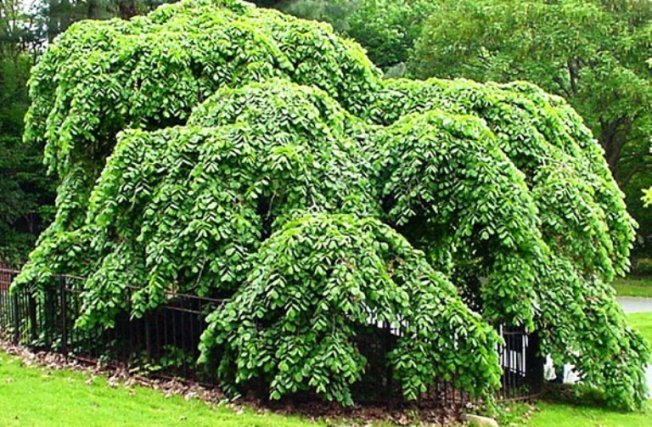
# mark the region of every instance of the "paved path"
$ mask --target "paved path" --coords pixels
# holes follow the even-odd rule
[[[625,313],[650,312],[652,312],[652,298],[634,297],[617,297],[617,299],[621,306],[622,306]]]

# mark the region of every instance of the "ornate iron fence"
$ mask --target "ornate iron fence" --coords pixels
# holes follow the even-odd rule
[[[80,278],[64,275],[58,276],[58,286],[45,293],[32,293],[26,290],[9,292],[10,284],[18,271],[0,268],[0,333],[6,339],[37,349],[56,352],[84,361],[123,364],[142,373],[191,379],[208,384],[215,384],[215,380],[207,370],[198,368],[195,362],[199,355],[198,345],[201,333],[206,328],[205,317],[225,301],[182,294],[176,294],[163,305],[139,319],[129,317],[130,297],[125,300],[126,311],[117,318],[113,329],[82,331],[74,326],[82,311],[80,286],[74,286]],[[503,369],[502,384],[498,397],[509,399],[533,398],[542,389],[544,360],[539,354],[539,341],[536,335],[527,333],[521,328],[502,327],[498,329],[506,343],[497,349]],[[398,384],[392,382],[391,373],[386,367],[384,357],[397,337],[386,325],[379,324],[359,333],[358,346],[368,362],[366,381],[355,385],[354,390],[358,402],[387,402],[399,395]],[[467,403],[472,400],[467,394],[455,389],[452,381],[436,383],[422,398],[425,403],[446,405]],[[138,289],[128,287],[129,293]]]

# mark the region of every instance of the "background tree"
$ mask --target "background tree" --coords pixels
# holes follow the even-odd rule
[[[642,202],[644,202],[644,207],[646,208],[652,205],[652,178],[651,176],[648,180],[650,185],[650,187],[644,190],[644,194],[642,198],[641,199]],[[651,58],[649,59],[648,60],[648,64],[652,70],[652,58]],[[645,183],[648,184],[648,182]]]
[[[652,82],[650,70],[646,65],[652,43],[652,2],[636,0],[558,0],[554,1],[474,0],[441,0],[427,21],[410,60],[410,70],[417,77],[463,77],[481,81],[502,81],[527,80],[567,99],[582,116],[602,145],[609,167],[621,187],[632,196],[627,199],[641,226],[643,235],[649,234],[650,214],[641,209],[639,198],[642,186],[648,183],[652,163],[648,148],[652,130]]]
[[[264,7],[273,7],[297,17],[330,23],[337,32],[345,34],[349,26],[349,17],[358,9],[360,0],[338,0],[334,1],[322,0],[282,0],[280,1],[259,1],[253,2]]]
[[[21,2],[14,0],[0,2],[0,215],[0,263],[13,264],[20,262],[31,249],[42,226],[49,221],[54,191],[54,185],[51,179],[47,179],[42,161],[42,145],[37,143],[22,143],[23,117],[29,104],[26,86],[31,66],[43,39],[43,34],[40,19],[38,15],[22,9]]]
[[[0,4],[0,264],[19,264],[25,260],[41,230],[48,224],[52,217],[56,180],[46,176],[43,160],[43,144],[34,141],[22,143],[23,117],[29,104],[27,93],[27,83],[32,65],[39,59],[44,47],[75,22],[84,19],[105,19],[118,16],[126,19],[138,14],[146,12],[165,2],[161,0],[41,0],[30,3],[18,0],[3,0]]]
[[[366,49],[369,57],[376,65],[393,75],[404,73],[406,63],[415,41],[421,32],[421,26],[435,6],[435,2],[427,0],[283,0],[281,1],[258,1],[254,3],[267,7],[274,7],[298,17],[328,22],[341,34],[354,39]]]
[[[344,34],[354,39],[364,46],[371,60],[384,70],[400,71],[402,65],[406,63],[415,41],[420,34],[423,22],[430,14],[436,3],[430,0],[359,0],[355,9],[348,18],[348,24]]]

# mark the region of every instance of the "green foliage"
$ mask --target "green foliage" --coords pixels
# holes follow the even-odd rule
[[[436,6],[436,2],[427,0],[285,0],[274,6],[288,13],[302,18],[316,20],[330,23],[339,33],[352,38],[358,42],[367,50],[369,57],[373,62],[384,70],[388,70],[394,67],[400,68],[407,61],[415,43],[419,36],[424,22]]]
[[[405,225],[404,235],[424,250],[432,252],[431,263],[446,261],[452,265],[451,276],[465,278],[458,286],[464,293],[483,296],[483,314],[492,319],[492,306],[501,311],[495,318],[527,322],[532,310],[546,350],[557,363],[572,363],[583,371],[587,383],[606,389],[611,405],[633,407],[645,396],[642,364],[632,369],[627,354],[646,359],[648,351],[641,339],[627,328],[610,286],[602,284],[628,269],[629,250],[633,236],[633,224],[625,210],[621,194],[610,175],[599,150],[577,116],[557,98],[549,96],[532,86],[521,83],[501,86],[432,79],[426,82],[388,81],[369,112],[376,121],[395,124],[388,128],[391,142],[392,129],[400,128],[394,143],[410,147],[402,151],[381,152],[382,171],[389,171],[388,177],[378,180],[385,188],[385,196],[401,207],[391,213],[418,217],[417,222]],[[466,137],[452,146],[453,156],[439,158],[433,154],[446,151],[448,136],[428,128],[433,122],[442,124],[454,135]],[[427,111],[438,108],[480,116],[493,132],[494,139],[482,123],[459,116],[447,117]],[[425,112],[401,119],[399,115],[411,112]],[[404,195],[386,191],[397,186]],[[406,171],[393,178],[391,171]],[[480,282],[468,280],[469,276],[480,278]]]
[[[208,318],[210,325],[202,337],[202,350],[206,358],[216,343],[227,348],[221,362],[220,375],[238,384],[257,377],[268,381],[272,398],[310,388],[332,400],[352,404],[349,384],[362,379],[366,361],[355,345],[354,338],[364,326],[384,323],[402,332],[394,349],[387,357],[396,378],[402,386],[404,395],[412,400],[418,398],[436,378],[452,379],[453,375],[458,386],[479,396],[497,385],[500,377],[496,354],[492,349],[498,341],[496,332],[463,304],[452,285],[440,274],[434,272],[420,252],[414,250],[404,238],[387,226],[373,219],[360,220],[353,216],[320,214],[303,217],[288,223],[263,244],[250,275],[231,301]],[[455,340],[441,337],[460,337]]]
[[[282,1],[258,2],[253,2],[259,5],[274,7],[286,13],[297,17],[324,22],[331,24],[336,31],[341,33],[346,31],[349,27],[349,19],[351,15],[359,6],[360,0],[280,0]],[[273,3],[271,4],[261,4],[263,3]]]
[[[37,232],[50,220],[52,212],[47,205],[52,203],[54,187],[47,178],[42,163],[42,144],[21,144],[21,136],[23,129],[23,116],[28,106],[28,100],[25,86],[31,64],[31,58],[21,52],[11,53],[6,45],[0,40],[0,122],[0,264],[21,264],[25,260],[35,241]]]
[[[425,82],[405,80],[389,80],[369,110],[371,118],[377,122],[392,123],[400,118],[401,114],[439,109],[451,110],[463,114],[472,114],[483,118],[496,137],[498,147],[515,167],[524,174],[525,183],[536,203],[541,228],[547,243],[590,270],[600,272],[608,281],[616,274],[623,274],[629,267],[629,251],[633,237],[633,222],[626,213],[622,195],[601,158],[600,150],[593,141],[590,134],[581,124],[581,119],[558,98],[546,94],[534,86],[523,83],[504,85],[483,85],[465,81],[452,81],[432,79]],[[506,224],[517,219],[509,219],[510,213],[497,223]],[[537,237],[531,233],[530,241],[535,244]],[[522,213],[515,216],[523,220],[528,216]],[[533,203],[529,197],[520,203]],[[517,242],[522,239],[512,237]],[[523,184],[517,184],[523,190]],[[578,215],[578,209],[584,213]]]
[[[45,162],[61,179],[57,204],[59,213],[32,256],[34,260],[43,259],[26,267],[25,274],[32,281],[46,281],[51,269],[59,265],[59,255],[77,251],[79,236],[69,235],[67,231],[83,223],[92,185],[101,172],[106,158],[113,148],[117,131],[130,127],[152,129],[161,128],[185,122],[194,106],[224,85],[237,85],[279,76],[323,89],[354,111],[361,109],[377,74],[359,47],[347,42],[339,42],[324,26],[296,20],[239,2],[226,1],[221,14],[213,14],[215,3],[201,0],[188,7],[188,3],[161,7],[146,18],[135,18],[130,21],[86,21],[75,24],[46,52],[42,61],[33,69],[30,94],[35,101],[27,112],[25,137],[27,141],[46,141]],[[68,272],[88,273],[83,258],[66,265]],[[51,75],[59,76],[53,83]]]
[[[651,216],[640,206],[640,191],[649,186],[649,173],[652,157],[649,153],[649,142],[652,135],[652,83],[650,71],[646,64],[649,55],[652,37],[652,4],[646,1],[632,0],[569,0],[551,1],[533,0],[524,2],[511,0],[442,0],[429,18],[411,56],[409,68],[414,75],[421,78],[433,76],[450,78],[463,77],[481,81],[500,81],[525,80],[533,82],[550,92],[564,97],[582,117],[599,140],[611,171],[617,181],[628,194],[628,206],[635,206],[632,212],[641,224],[641,237],[647,239],[650,234]]]
[[[296,212],[308,209],[355,211],[364,216],[371,202],[363,198],[369,185],[359,170],[357,147],[343,132],[344,111],[322,91],[293,85],[284,80],[273,80],[239,89],[221,89],[193,112],[186,128],[176,127],[149,133],[133,130],[122,135],[91,196],[86,224],[78,233],[86,236],[93,261],[101,263],[93,267],[86,287],[86,314],[80,322],[109,323],[125,298],[125,285],[129,283],[148,284],[134,296],[133,311],[140,314],[165,302],[166,292],[191,292],[206,296],[237,289],[252,266],[251,256],[256,253],[261,241]]]
[[[370,59],[376,64],[384,69],[407,62],[414,45],[421,33],[424,22],[436,6],[436,2],[429,0],[361,0],[358,7],[349,19],[346,34],[362,44],[369,53]]]
[[[142,19],[76,23],[51,46],[33,73],[26,139],[46,142],[46,163],[60,178],[55,222],[43,235],[15,284],[47,292],[54,272],[74,273],[88,278],[83,282],[84,313],[77,328],[112,328],[117,314],[126,310],[127,284],[139,286],[129,305],[133,316],[141,316],[180,292],[232,299],[212,314],[201,344],[203,362],[217,364],[225,386],[232,390],[252,379],[268,383],[272,399],[305,389],[350,405],[350,384],[363,378],[366,363],[355,343],[362,331],[385,321],[401,333],[385,357],[408,399],[418,398],[436,378],[455,378],[461,390],[487,395],[498,385],[495,324],[523,325],[542,334],[544,349],[559,363],[575,363],[589,385],[603,389],[613,404],[629,408],[640,406],[645,396],[643,370],[648,350],[639,336],[629,329],[607,283],[627,270],[634,230],[620,193],[588,128],[564,101],[525,83],[503,85],[441,80],[384,80],[354,43],[335,37],[328,26],[295,19],[232,0],[195,0],[162,7]]]
[[[43,161],[43,141],[21,142],[23,131],[23,118],[28,107],[27,84],[30,68],[40,55],[46,42],[52,40],[76,21],[87,18],[104,19],[118,15],[125,18],[150,10],[165,1],[157,0],[82,0],[78,1],[56,0],[25,2],[18,0],[5,0],[0,5],[0,265],[17,265],[24,263],[39,234],[53,218],[56,181],[47,177]]]
[[[648,188],[643,190],[643,195],[642,200],[644,203],[644,207],[648,208],[647,207],[652,204],[652,186]],[[647,61],[648,66],[652,69],[652,58],[649,58]]]
[[[492,132],[477,117],[447,114],[436,110],[421,114],[408,115],[394,124],[381,139],[383,146],[375,167],[381,173],[377,180],[382,186],[382,198],[391,202],[386,204],[388,221],[406,229],[405,233],[413,240],[420,240],[426,250],[433,251],[431,257],[434,263],[454,257],[456,265],[468,263],[474,258],[481,257],[488,281],[480,290],[484,315],[489,319],[533,326],[533,272],[531,264],[535,251],[539,249],[533,243],[541,240],[537,227],[536,209],[521,174],[501,151]]]

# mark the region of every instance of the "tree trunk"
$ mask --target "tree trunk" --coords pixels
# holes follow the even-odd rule
[[[118,9],[120,18],[124,19],[128,19],[136,15],[137,15],[137,11],[136,2],[133,0],[121,0],[118,5]]]
[[[87,0],[87,13],[86,18],[89,19],[94,19],[98,18],[99,14],[99,7],[98,0]]]
[[[632,121],[625,117],[621,117],[611,122],[607,123],[602,122],[601,127],[600,143],[605,151],[605,157],[610,170],[620,187],[627,183],[622,182],[622,178],[619,168],[619,164],[622,154],[623,148],[627,140]]]

